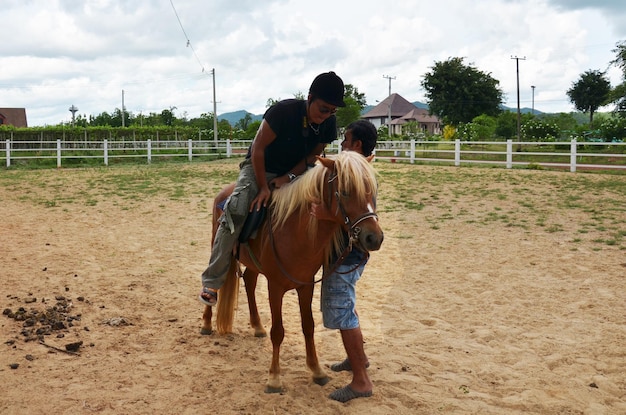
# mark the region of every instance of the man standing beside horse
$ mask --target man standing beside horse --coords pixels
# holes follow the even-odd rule
[[[331,365],[331,371],[352,371],[353,375],[352,382],[344,387],[332,392],[328,397],[341,402],[346,402],[355,398],[372,396],[373,386],[367,372],[369,364],[363,345],[363,338],[356,309],[356,283],[361,276],[368,259],[368,254],[359,248],[357,244],[353,244],[352,250],[333,271],[333,272],[322,280],[321,304],[323,323],[326,328],[340,330],[342,341],[348,357],[342,362]],[[343,151],[355,151],[366,157],[370,157],[376,145],[377,139],[377,131],[373,124],[366,120],[359,120],[347,126],[341,146]],[[320,219],[320,210],[314,205],[311,213]],[[348,235],[344,233],[344,243],[343,250],[348,244]],[[332,263],[338,260],[334,258]]]

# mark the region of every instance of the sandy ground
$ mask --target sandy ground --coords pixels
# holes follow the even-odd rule
[[[417,166],[376,163],[381,175],[380,216],[386,237],[381,251],[374,253],[358,286],[358,307],[375,389],[373,397],[342,404],[327,399],[327,394],[350,381],[349,373],[329,373],[332,379],[323,387],[313,384],[306,365],[295,292],[285,296],[286,337],[281,354],[284,394],[263,393],[271,356],[271,340],[252,337],[242,286],[234,334],[200,336],[202,308],[196,297],[209,252],[211,195],[235,176],[235,161],[191,165],[0,172],[0,264],[1,280],[0,309],[44,310],[65,297],[74,325],[45,336],[44,343],[25,340],[23,322],[0,315],[0,413],[111,414],[356,414],[626,414],[626,207],[625,176],[538,171]],[[316,339],[320,360],[326,365],[345,358],[339,334],[323,328],[316,305]],[[263,277],[257,290],[262,318],[269,330],[270,315]],[[75,354],[64,352],[66,343],[83,342]],[[319,304],[319,287],[313,300]]]

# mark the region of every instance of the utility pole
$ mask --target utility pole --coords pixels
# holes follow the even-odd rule
[[[516,56],[515,57],[511,56],[511,59],[516,59],[517,88],[517,132],[518,144],[517,151],[521,151],[521,121],[520,100],[519,76],[519,60],[526,60],[526,56],[521,58]]]
[[[124,101],[124,91],[122,88],[122,100],[121,117],[121,122],[123,129],[125,126],[125,115],[124,106],[125,108]]]
[[[383,75],[383,78],[388,79],[389,86],[388,103],[388,128],[389,138],[391,139],[392,135],[391,124],[391,103],[392,105],[391,98],[391,79],[395,80],[396,78],[395,76]]]
[[[217,150],[218,138],[217,120],[216,103],[217,105],[216,98],[216,93],[215,70],[213,67],[211,71],[213,83],[213,105],[214,119],[213,123],[214,131],[214,142]]]
[[[535,90],[535,86],[533,85],[531,85],[532,93],[532,115],[534,116],[535,113],[534,108],[534,100]]]

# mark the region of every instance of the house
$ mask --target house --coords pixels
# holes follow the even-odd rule
[[[17,127],[27,127],[27,120],[25,108],[0,108],[0,125],[11,125]]]
[[[409,122],[415,122],[419,131],[431,134],[441,134],[441,124],[439,119],[437,116],[429,114],[428,110],[421,108],[416,108],[399,118],[392,120],[391,124],[392,126],[392,133],[397,134],[406,134],[409,132],[403,130],[403,126]]]
[[[367,119],[377,128],[383,125],[391,125],[391,134],[398,135],[404,134],[404,125],[410,122],[416,122],[419,130],[431,134],[437,134],[441,133],[441,122],[438,117],[429,114],[428,110],[420,108],[411,103],[397,93],[393,93],[361,117]]]

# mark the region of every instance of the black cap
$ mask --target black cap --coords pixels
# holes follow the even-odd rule
[[[312,83],[310,88],[309,93],[317,98],[321,99],[330,104],[340,107],[345,107],[346,105],[343,100],[344,94],[344,84],[341,78],[333,72],[323,73],[317,76]]]

